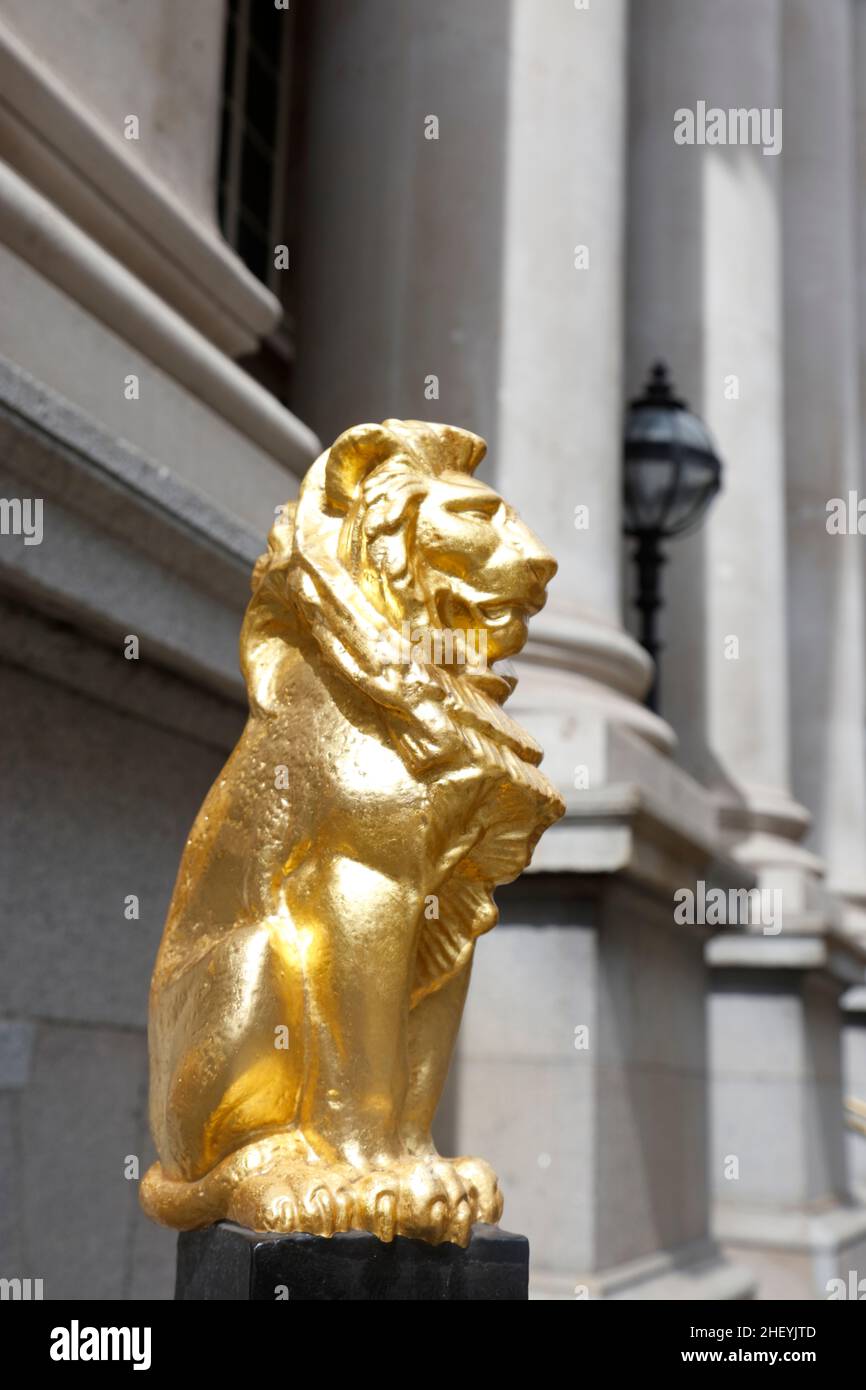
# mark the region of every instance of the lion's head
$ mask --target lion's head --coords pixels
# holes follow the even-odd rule
[[[490,670],[488,665],[519,652],[526,639],[528,618],[544,604],[546,587],[557,567],[554,559],[498,493],[472,476],[486,449],[483,439],[460,428],[424,422],[389,420],[380,425],[360,425],[345,432],[311,467],[302,485],[298,502],[285,508],[271,531],[268,552],[257,564],[253,578],[254,593],[242,638],[242,655],[252,698],[267,708],[281,619],[289,609],[300,615],[330,661],[387,708],[420,717],[427,734],[439,734],[463,704],[467,686],[486,704],[503,701],[515,682]],[[515,740],[522,758],[535,762],[536,751],[524,734]],[[488,712],[488,720],[502,732],[517,726]]]
[[[357,431],[350,431],[332,448],[329,461],[330,493],[343,499],[346,510],[340,542],[340,556],[375,608],[397,630],[408,624],[414,633],[467,633],[473,638],[469,649],[477,652],[482,642],[491,663],[518,652],[526,642],[526,620],[544,604],[546,587],[557,567],[551,555],[498,494],[471,475],[486,450],[483,441],[465,431],[413,422],[388,421],[383,427],[364,427],[360,476],[355,475],[354,452],[358,446]],[[440,643],[431,649],[439,654],[437,665],[453,665],[453,646]],[[352,450],[353,461],[347,468],[343,448]]]

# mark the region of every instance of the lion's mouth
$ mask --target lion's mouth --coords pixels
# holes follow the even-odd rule
[[[437,595],[436,608],[439,620],[445,627],[483,630],[494,632],[507,628],[517,621],[526,622],[543,607],[546,596],[543,590],[520,599],[492,597],[488,600],[459,595],[447,590]]]
[[[513,620],[515,614],[515,607],[512,603],[480,604],[479,611],[483,617],[485,627],[494,629],[506,626]]]
[[[530,618],[540,611],[545,601],[545,594],[538,597],[525,597],[518,600],[499,601],[478,606],[488,625],[493,627],[504,626],[516,618],[525,620]]]

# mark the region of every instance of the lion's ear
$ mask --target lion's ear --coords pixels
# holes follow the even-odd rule
[[[363,480],[371,470],[390,456],[399,446],[393,434],[380,424],[362,424],[351,428],[342,433],[330,448],[325,473],[325,494],[327,502],[338,511],[345,512],[356,498]]]

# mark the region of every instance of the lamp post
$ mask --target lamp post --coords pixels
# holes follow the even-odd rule
[[[655,711],[658,691],[657,666],[660,643],[657,630],[657,615],[661,606],[660,571],[666,559],[661,542],[695,527],[721,487],[721,463],[707,428],[674,393],[664,362],[654,363],[643,395],[629,404],[624,441],[624,533],[637,541],[633,554],[637,569],[638,589],[635,605],[641,613],[640,641],[656,664],[656,673],[645,703]]]

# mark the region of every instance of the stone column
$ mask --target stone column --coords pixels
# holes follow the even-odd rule
[[[821,884],[821,858],[799,844],[809,816],[792,794],[789,633],[804,630],[801,605],[790,623],[786,595],[784,356],[782,290],[782,181],[797,140],[782,93],[782,5],[776,0],[735,0],[722,8],[668,2],[634,9],[631,206],[628,323],[630,377],[634,388],[653,355],[668,357],[678,385],[714,433],[724,467],[723,488],[701,533],[671,547],[668,663],[662,665],[662,707],[684,739],[686,764],[717,794],[725,849],[764,889],[778,894],[779,921],[733,921],[738,931],[711,940],[710,1060],[713,1074],[710,1170],[718,1234],[730,1252],[760,1274],[761,1295],[811,1296],[865,1234],[862,1214],[848,1211],[843,1143],[839,994],[857,976],[859,956],[839,940]],[[675,143],[675,112],[688,107],[699,122],[699,105],[722,110],[728,137],[732,109],[767,111],[755,143]],[[812,1211],[823,1204],[826,1223],[812,1221]]]
[[[854,103],[852,56],[855,36],[853,17],[863,6],[831,0],[818,13],[806,0],[785,4],[785,131],[783,224],[785,257],[786,433],[790,602],[799,619],[792,627],[791,672],[795,788],[815,816],[810,843],[826,862],[827,886],[838,900],[846,928],[866,936],[866,632],[863,598],[863,539],[858,534],[828,534],[828,501],[862,494],[863,472],[859,418]]]
[[[457,1097],[461,1144],[501,1143],[511,1212],[535,1240],[537,1290],[559,1297],[727,1299],[748,1296],[749,1274],[721,1260],[709,1234],[703,932],[676,928],[671,913],[675,887],[710,873],[717,831],[711,799],[664,756],[673,748],[669,726],[641,706],[647,659],[622,627],[621,468],[624,392],[623,317],[628,7],[610,3],[577,13],[568,6],[519,3],[512,8],[497,482],[551,544],[561,564],[547,609],[535,621],[513,706],[544,743],[549,770],[567,795],[568,815],[536,855],[537,876],[503,898],[502,933],[479,958],[460,1051]],[[525,1098],[521,1114],[509,1107],[505,1068],[514,1069]],[[500,1039],[501,1013],[494,1004],[509,979],[510,1022]]]
[[[686,108],[778,108],[781,102],[779,0],[737,0],[723,7],[690,5],[687,0],[664,0],[660,6],[635,8],[632,53],[633,98],[628,323],[629,380],[635,390],[654,355],[668,358],[679,389],[709,425],[723,461],[723,488],[699,534],[671,544],[667,579],[669,660],[662,663],[662,708],[684,740],[686,763],[719,794],[727,836],[740,861],[785,889],[788,912],[802,911],[816,862],[796,846],[808,819],[790,792],[784,496],[780,193],[781,154],[764,153],[762,144],[679,144],[674,141],[675,111]]]
[[[621,470],[624,383],[622,341],[626,136],[627,6],[619,1],[587,9],[522,0],[513,7],[510,59],[508,149],[504,205],[503,289],[496,479],[503,492],[545,537],[561,564],[547,608],[534,625],[515,704],[550,748],[568,741],[569,716],[576,712],[630,725],[661,749],[673,747],[669,728],[639,703],[648,683],[648,658],[622,627],[622,579],[619,558],[622,531]]]
[[[671,730],[639,703],[650,678],[649,658],[621,626],[622,266],[627,5],[616,0],[584,10],[553,0],[482,1],[436,9],[416,0],[384,0],[376,6],[343,5],[345,23],[334,27],[324,10],[312,36],[312,106],[297,405],[324,439],[359,418],[398,414],[454,420],[481,433],[490,443],[488,474],[556,553],[561,565],[546,610],[534,625],[513,708],[551,748],[551,770],[570,786],[575,775],[567,728],[575,710],[628,724],[661,749],[672,748]],[[371,114],[362,127],[355,116],[361,106]]]
[[[866,716],[863,539],[848,523],[839,535],[828,519],[834,498],[847,515],[850,498],[863,495],[861,400],[858,388],[858,213],[856,171],[866,152],[861,112],[855,105],[854,74],[862,72],[866,45],[863,5],[832,0],[818,14],[803,0],[784,6],[784,97],[786,132],[783,209],[786,337],[786,444],[790,597],[799,620],[792,633],[791,663],[794,786],[815,814],[810,842],[824,860],[834,911],[851,942],[860,942],[859,966],[842,1001],[846,1026],[842,1049],[843,1097],[862,1101],[863,946],[866,941]],[[857,1117],[847,1110],[844,1121],[849,1132],[847,1163],[836,1190],[862,1185],[862,1136],[851,1126]],[[866,1266],[866,1228],[840,1272]]]

